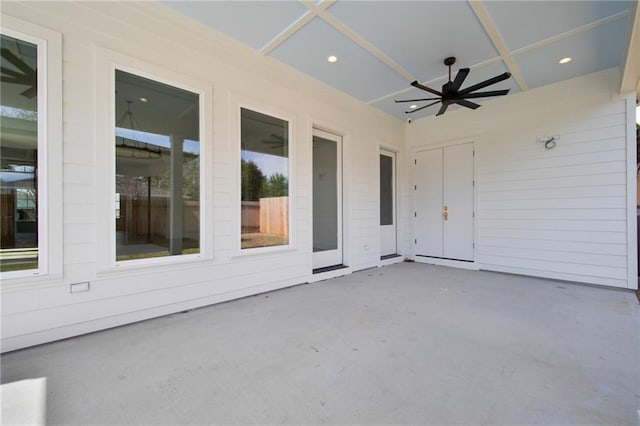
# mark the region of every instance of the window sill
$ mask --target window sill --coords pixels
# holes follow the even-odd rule
[[[214,262],[212,256],[205,256],[201,254],[191,254],[189,255],[180,255],[157,258],[137,259],[133,260],[121,261],[111,265],[97,274],[99,278],[117,277],[123,274],[146,274],[159,271],[191,268],[195,265]]]
[[[238,259],[254,257],[258,256],[283,254],[297,252],[298,250],[293,246],[288,245],[286,246],[276,246],[255,248],[243,249],[230,257],[231,260]]]

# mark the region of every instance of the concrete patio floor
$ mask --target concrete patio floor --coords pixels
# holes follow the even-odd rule
[[[459,270],[419,264],[403,263],[313,284],[303,285],[6,354],[1,357],[2,383],[46,376],[47,424],[572,424],[637,425],[640,396],[640,311],[637,298],[632,292],[496,273]]]

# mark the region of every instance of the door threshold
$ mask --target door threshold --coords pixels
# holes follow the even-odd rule
[[[463,262],[467,262],[472,263],[475,261],[471,260],[458,259],[452,258],[440,257],[434,256],[422,255],[416,254],[417,257],[421,257],[428,258],[444,260],[450,261]]]
[[[313,269],[312,272],[314,274],[322,273],[337,270],[347,268],[348,266],[341,264],[337,264],[339,265],[335,265],[324,267]]]
[[[394,258],[401,257],[401,255],[396,253],[394,254],[384,255],[380,257],[380,260],[385,260]]]
[[[444,266],[472,270],[479,270],[478,264],[474,261],[455,260],[443,258],[425,256],[415,255],[414,258],[415,262],[422,263]]]

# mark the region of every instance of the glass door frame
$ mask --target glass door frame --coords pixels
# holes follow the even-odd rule
[[[398,231],[397,216],[397,152],[380,146],[379,156],[385,156],[392,159],[391,184],[391,188],[392,192],[391,196],[392,200],[392,225],[383,225],[379,224],[380,236],[380,257],[398,255],[398,240],[397,235]],[[395,250],[391,253],[382,254],[382,246],[384,237],[382,227],[384,226],[393,226],[393,236],[395,243]],[[380,209],[381,211],[382,198],[380,198]],[[383,170],[379,170],[380,177]],[[379,223],[383,219],[379,216]]]
[[[313,259],[312,264],[314,269],[324,268],[343,264],[343,203],[343,136],[323,130],[314,127],[312,131],[312,146],[314,137],[319,137],[336,143],[337,167],[336,185],[337,195],[337,248],[332,250],[326,250],[317,252],[313,251],[313,241],[312,244],[312,255]],[[313,168],[313,148],[312,150],[312,170]],[[312,199],[313,197],[313,182],[312,180]],[[313,222],[313,206],[312,208],[312,224]],[[312,233],[312,241],[313,239],[313,231]]]

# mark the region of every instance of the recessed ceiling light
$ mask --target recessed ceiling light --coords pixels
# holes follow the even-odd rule
[[[338,58],[334,55],[330,55],[332,56],[328,56],[327,61],[331,63],[334,63],[338,61]]]
[[[417,108],[417,105],[414,104],[410,106],[410,109],[414,109]]]
[[[148,103],[148,99],[144,97],[140,97],[139,100],[140,101],[144,103]]]
[[[558,61],[560,65],[561,64],[566,64],[572,61],[572,58],[570,57],[564,57]]]

